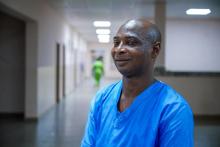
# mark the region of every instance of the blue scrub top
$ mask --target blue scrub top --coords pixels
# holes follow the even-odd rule
[[[122,80],[99,91],[91,103],[91,107],[85,131],[85,134],[82,140],[81,147],[193,147],[193,115],[190,107],[183,97],[168,85],[160,81],[156,81],[137,96],[129,107],[122,112],[118,112],[117,104],[119,100],[122,89]]]

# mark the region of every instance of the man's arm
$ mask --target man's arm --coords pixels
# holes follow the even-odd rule
[[[160,122],[159,131],[159,138],[158,142],[160,147],[192,147],[194,146],[193,135],[194,137],[193,129],[194,131],[193,115],[191,110],[188,104],[180,104],[176,103],[178,104],[171,104],[167,106],[162,116],[162,118]]]
[[[89,117],[88,115],[88,120],[86,126],[84,136],[81,143],[81,147],[94,147],[95,145],[96,133],[97,135],[95,120],[93,116],[93,114],[91,110],[90,109]]]
[[[97,107],[99,107],[99,101],[102,96],[102,92],[101,91],[102,90],[98,91],[96,95],[92,100],[90,107],[90,111],[89,113],[87,122],[85,130],[84,136],[81,143],[81,147],[94,147],[96,142],[97,130],[97,122],[96,122],[97,120],[96,115],[98,112]]]

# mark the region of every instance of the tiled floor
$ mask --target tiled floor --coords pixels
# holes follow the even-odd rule
[[[51,109],[37,122],[24,121],[20,119],[0,119],[0,147],[79,147],[80,143],[83,133],[89,107],[90,100],[94,95],[98,88],[94,87],[91,81],[87,80],[87,82],[85,82],[69,96],[63,100],[60,104],[55,106]],[[206,124],[197,124],[195,127],[195,147],[220,147],[220,124],[217,123],[213,124]],[[112,80],[106,80],[102,82],[101,87],[107,84],[112,82]]]

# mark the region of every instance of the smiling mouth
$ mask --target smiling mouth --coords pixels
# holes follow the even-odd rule
[[[127,62],[131,60],[129,59],[115,59],[115,62],[120,63]]]
[[[129,61],[131,59],[117,59],[114,61],[119,62]]]
[[[130,60],[131,59],[115,59],[115,63],[119,66],[123,66],[127,64]]]

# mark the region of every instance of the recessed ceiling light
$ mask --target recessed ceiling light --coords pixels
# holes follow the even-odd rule
[[[109,43],[111,41],[108,39],[99,39],[99,42],[102,43]]]
[[[110,35],[97,35],[97,38],[100,39],[110,39]]]
[[[110,34],[110,30],[108,29],[96,29],[96,34]]]
[[[186,14],[189,15],[207,15],[211,13],[211,10],[209,9],[198,9],[192,8],[187,10],[186,9]]]
[[[111,41],[107,40],[99,40],[99,43],[109,43]]]
[[[97,36],[100,43],[109,43],[110,41],[110,35],[99,35]]]
[[[109,21],[94,21],[93,24],[95,27],[110,27],[111,26],[111,22]]]

